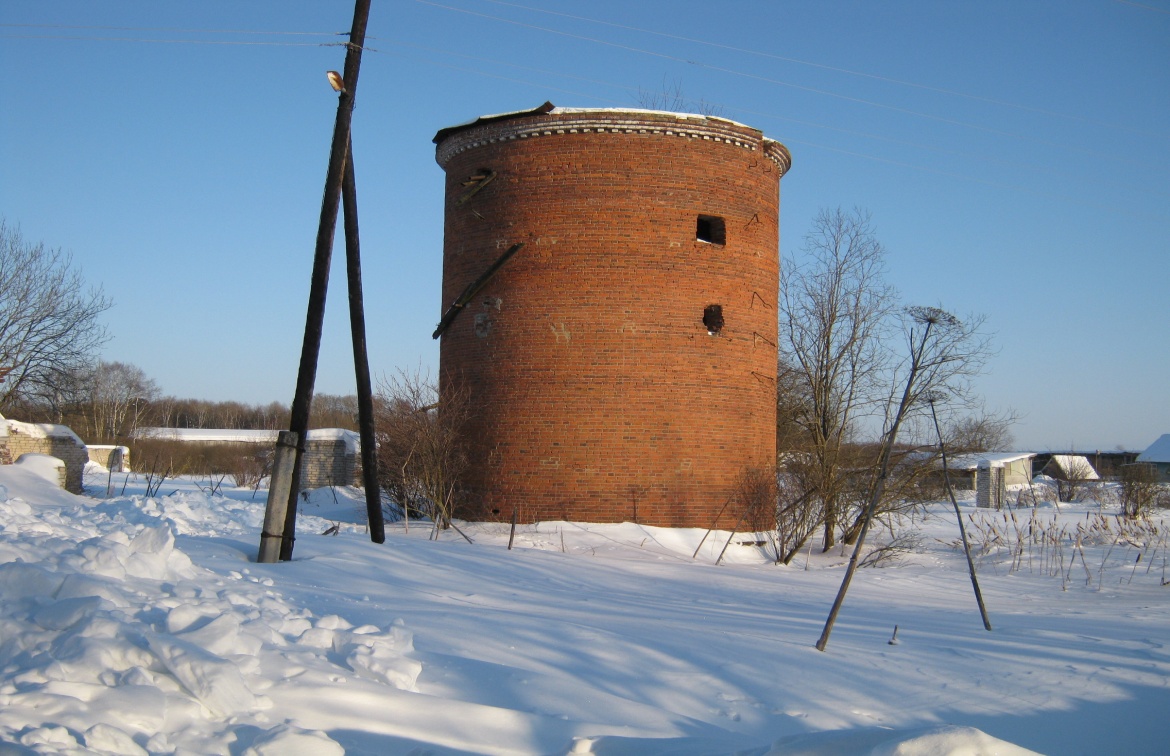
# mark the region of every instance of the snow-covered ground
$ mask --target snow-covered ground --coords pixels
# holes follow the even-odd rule
[[[1169,521],[1122,529],[1112,513],[1090,504],[993,514],[963,503],[977,541],[999,540],[979,556],[980,581],[995,631],[982,629],[948,504],[901,525],[901,532],[920,534],[911,551],[857,575],[825,654],[813,649],[847,561],[841,553],[803,553],[789,566],[774,566],[761,548],[733,542],[720,566],[713,564],[730,534],[705,532],[549,522],[521,529],[510,552],[507,525],[470,524],[433,542],[425,523],[391,524],[384,546],[368,542],[358,491],[322,489],[303,504],[293,563],[255,564],[265,492],[211,488],[205,480],[166,481],[159,496],[145,497],[143,478],[90,475],[91,499],[63,493],[34,469],[8,465],[0,476],[0,753],[204,754],[812,754],[1165,754],[1170,737],[1170,585],[1164,585]]]

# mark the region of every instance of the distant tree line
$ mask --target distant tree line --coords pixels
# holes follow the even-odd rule
[[[25,421],[67,425],[85,441],[92,444],[123,444],[141,427],[278,430],[287,428],[290,420],[290,407],[280,402],[250,404],[236,401],[215,401],[162,395],[156,383],[139,367],[125,363],[98,361],[69,370],[52,393],[12,394],[0,407],[4,416]],[[316,394],[313,401],[309,427],[357,430],[357,400],[355,395]]]

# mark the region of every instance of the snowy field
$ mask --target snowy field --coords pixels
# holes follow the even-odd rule
[[[844,555],[803,553],[789,566],[774,566],[762,548],[733,541],[720,566],[714,563],[730,534],[705,532],[556,522],[521,529],[510,552],[507,525],[466,524],[469,543],[452,531],[431,542],[426,523],[392,524],[384,546],[367,541],[358,491],[316,490],[303,506],[294,563],[256,565],[264,491],[210,488],[206,480],[165,481],[159,496],[147,498],[144,478],[89,473],[86,498],[63,493],[27,466],[6,466],[0,477],[0,753],[233,754],[908,754],[1155,754],[1170,749],[1170,585],[1165,585],[1169,520],[1122,528],[1112,509],[1089,504],[992,514],[962,502],[980,549],[980,581],[995,631],[985,632],[978,616],[949,505],[901,523],[901,533],[918,533],[910,550],[858,574],[825,654],[813,648],[843,573]]]

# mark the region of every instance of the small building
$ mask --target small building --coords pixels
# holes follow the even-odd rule
[[[1055,480],[1058,500],[1062,502],[1074,502],[1081,501],[1084,495],[1102,480],[1086,456],[1071,454],[1052,454],[1040,473]]]
[[[978,490],[978,476],[981,462],[987,462],[987,469],[999,469],[1005,486],[1026,485],[1032,478],[1032,458],[1036,455],[1029,452],[976,452],[956,455],[948,458],[947,465],[953,488],[967,490]]]
[[[1060,481],[1099,481],[1100,477],[1086,456],[1069,454],[1052,454],[1040,473]]]
[[[1170,483],[1170,432],[1160,437],[1136,458],[1136,462],[1152,465],[1157,472],[1159,481],[1163,483]]]
[[[1007,487],[1025,485],[1031,480],[1032,458],[1034,454],[1026,452],[974,452],[948,457],[947,467],[953,488],[964,490],[975,490],[977,507],[1001,509],[1007,500]]]
[[[1121,450],[1103,451],[1098,449],[1088,450],[1068,449],[1064,450],[1050,450],[1037,453],[1033,459],[1033,475],[1040,474],[1048,465],[1053,456],[1080,456],[1088,460],[1098,475],[1102,480],[1116,480],[1119,476],[1122,468],[1135,462],[1139,452],[1130,450]]]

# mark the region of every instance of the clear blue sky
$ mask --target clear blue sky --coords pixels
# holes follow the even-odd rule
[[[431,140],[437,130],[482,115],[540,105],[639,107],[639,91],[675,89],[787,144],[795,163],[782,183],[781,252],[795,254],[818,209],[837,206],[866,208],[889,252],[889,278],[907,301],[986,315],[1000,350],[979,385],[991,408],[1013,407],[1025,416],[1015,430],[1019,447],[1142,448],[1170,429],[1170,187],[1170,0],[1021,0],[888,2],[748,1],[374,0],[353,123],[371,359],[375,373],[438,366],[431,332],[441,313],[442,181]],[[0,213],[32,240],[63,248],[116,303],[105,320],[113,337],[103,356],[140,365],[170,395],[260,402],[292,400],[322,186],[337,99],[323,73],[343,66],[342,41],[352,19],[353,2],[202,2],[3,0],[0,11]],[[317,391],[350,394],[353,384],[340,238],[336,251]]]

